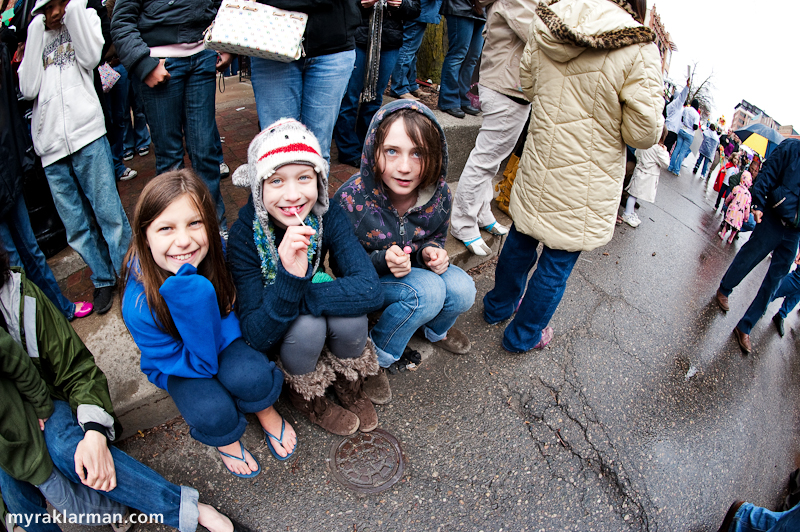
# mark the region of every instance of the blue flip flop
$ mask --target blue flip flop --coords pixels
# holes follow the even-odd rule
[[[244,478],[252,478],[256,476],[261,472],[261,468],[260,464],[256,458],[251,454],[258,467],[257,471],[253,471],[249,474],[240,474],[233,471],[223,462],[226,468],[231,474],[237,477]],[[218,452],[223,456],[246,463],[245,453],[245,449],[241,441],[239,440],[242,457],[237,457],[221,451],[217,448]]]
[[[280,461],[284,461],[290,458],[293,454],[297,446],[297,442],[295,445],[291,452],[290,452],[285,456],[281,456],[277,453],[270,440],[271,439],[275,440],[278,444],[282,444],[285,428],[285,420],[283,417],[282,420],[281,433],[279,438],[277,438],[262,427],[265,434],[265,440],[268,448],[272,454],[276,459]]]

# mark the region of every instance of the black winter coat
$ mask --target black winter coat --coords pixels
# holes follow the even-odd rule
[[[389,6],[385,11],[382,25],[381,44],[381,50],[387,50],[399,49],[403,43],[403,22],[407,20],[413,20],[419,17],[421,13],[421,5],[420,0],[403,0],[402,4],[397,7],[393,7]],[[362,21],[356,30],[355,37],[356,45],[360,48],[367,48],[369,37],[369,27],[373,8],[361,9]]]
[[[307,57],[314,57],[352,50],[355,46],[354,35],[355,29],[361,21],[360,6],[360,0],[260,0],[260,2],[282,9],[305,13],[309,16],[304,36],[303,47]]]
[[[11,56],[5,44],[0,43],[0,115],[0,183],[0,219],[5,218],[22,191],[24,173],[32,168],[34,163],[33,149],[27,126],[19,112],[17,94],[11,64]]]
[[[800,227],[800,140],[794,139],[787,139],[780,144],[765,161],[758,175],[758,179],[751,189],[753,207],[761,211],[769,209],[778,217],[789,225],[795,227]]]
[[[473,5],[472,0],[444,0],[440,12],[443,15],[454,15],[469,18],[476,20],[485,21],[486,19],[485,15],[479,15],[472,9]]]

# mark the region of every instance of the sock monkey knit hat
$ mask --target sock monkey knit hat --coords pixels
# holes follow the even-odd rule
[[[236,169],[232,176],[233,185],[251,188],[256,214],[261,222],[266,227],[269,217],[263,202],[262,189],[263,181],[272,176],[280,166],[291,164],[303,164],[313,167],[317,175],[318,198],[312,209],[313,213],[321,217],[327,212],[329,204],[328,191],[328,164],[322,156],[320,145],[313,133],[296,119],[283,118],[266,128],[251,141],[248,150],[248,162]]]

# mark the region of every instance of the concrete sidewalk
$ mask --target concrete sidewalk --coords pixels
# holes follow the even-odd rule
[[[139,352],[121,318],[119,298],[115,298],[114,306],[106,315],[94,315],[73,321],[73,326],[95,356],[98,364],[108,377],[110,390],[116,409],[124,428],[123,438],[157,425],[177,416],[178,412],[168,394],[149,383],[139,367]],[[247,160],[247,149],[251,140],[259,131],[254,96],[249,82],[232,77],[226,79],[224,93],[217,93],[217,123],[223,142],[224,159],[232,171]],[[468,116],[460,120],[434,109],[447,137],[449,150],[448,180],[454,193],[457,187],[457,181],[473,146],[481,121],[480,117]],[[48,261],[65,295],[72,300],[91,300],[93,287],[89,278],[90,272],[76,252],[68,248]],[[139,172],[137,179],[117,183],[123,205],[130,218],[139,195],[146,183],[155,176],[155,156],[152,150],[145,158],[137,156],[126,164]],[[222,181],[221,190],[225,203],[229,227],[238,217],[238,211],[248,201],[250,189],[234,187],[229,178]],[[450,237],[446,247],[452,263],[466,270],[475,267],[492,258],[474,256],[457,240]],[[331,155],[332,164],[329,182],[329,195],[333,193],[358,170],[353,167],[338,163],[335,146]],[[500,250],[501,238],[485,234],[484,238],[496,254]],[[503,213],[495,208],[497,219],[507,225],[511,220]],[[426,355],[431,350],[423,345],[420,350]],[[385,103],[392,99],[385,97]]]

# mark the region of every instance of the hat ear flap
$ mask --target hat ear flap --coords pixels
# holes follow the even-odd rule
[[[242,187],[250,187],[249,170],[249,164],[243,164],[238,167],[233,173],[231,177],[232,182],[235,186]]]

